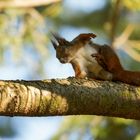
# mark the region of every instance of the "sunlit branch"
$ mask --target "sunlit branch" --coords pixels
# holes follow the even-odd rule
[[[136,119],[140,120],[139,105],[140,107],[140,87],[137,87],[121,83],[115,83],[107,81],[99,81],[91,79],[80,79],[71,77],[66,79],[53,79],[41,81],[28,81],[20,80],[22,81],[17,80],[9,81],[0,81],[0,115],[7,116],[51,116],[82,115],[97,115],[117,117],[127,118],[132,119]]]
[[[21,8],[34,7],[46,5],[57,2],[60,2],[62,0],[12,0],[6,1],[2,0],[4,1],[0,1],[0,6],[1,10],[3,8],[10,8],[8,7],[13,8]]]

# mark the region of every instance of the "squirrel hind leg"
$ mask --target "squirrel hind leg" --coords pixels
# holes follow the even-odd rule
[[[113,79],[113,74],[109,72],[104,70],[103,68],[99,73],[99,77],[101,80],[105,80],[112,81]]]

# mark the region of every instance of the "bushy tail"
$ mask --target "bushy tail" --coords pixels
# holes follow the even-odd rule
[[[124,70],[125,71],[123,71],[118,74],[114,74],[114,81],[120,81],[125,83],[134,85],[139,86],[140,86],[140,72],[136,72]]]

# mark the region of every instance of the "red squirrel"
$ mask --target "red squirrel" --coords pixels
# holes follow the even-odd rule
[[[94,53],[93,52],[92,57],[94,57],[97,61],[99,65],[100,65],[106,70],[113,74],[113,76],[112,80],[115,81],[120,81],[125,83],[134,85],[139,86],[140,86],[140,72],[129,71],[124,69],[122,66],[118,57],[114,50],[109,46],[107,45],[103,45],[103,46],[99,48],[98,52],[96,54]]]
[[[56,51],[56,56],[62,64],[63,63],[71,63],[73,68],[75,72],[75,77],[82,78],[86,77],[101,80],[112,80],[112,74],[104,69],[101,65],[99,65],[97,61],[91,57],[91,54],[94,53],[98,53],[99,49],[101,46],[92,42],[91,39],[96,37],[96,35],[92,33],[85,33],[81,34],[76,37],[71,41],[67,41],[67,40],[61,37],[57,34],[52,33],[56,41],[52,40],[51,41]]]

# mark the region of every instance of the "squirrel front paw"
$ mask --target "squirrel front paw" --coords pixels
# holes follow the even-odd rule
[[[88,75],[87,74],[85,71],[81,71],[83,72],[77,73],[76,72],[75,77],[78,78],[84,78]]]
[[[104,68],[103,69],[107,70],[107,68],[104,58],[101,54],[97,53],[93,54],[90,55],[95,58],[95,59],[100,66]]]

